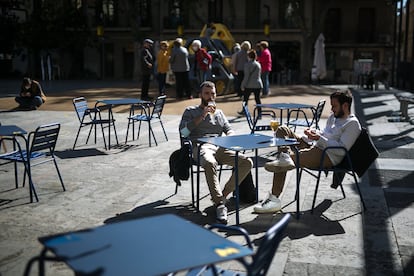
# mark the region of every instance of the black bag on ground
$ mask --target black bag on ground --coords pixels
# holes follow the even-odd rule
[[[251,172],[249,172],[249,173],[244,180],[240,183],[239,188],[239,196],[240,202],[245,203],[252,203],[256,202],[256,190],[255,186],[253,182],[253,178]]]

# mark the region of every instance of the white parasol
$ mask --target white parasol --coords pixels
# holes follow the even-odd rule
[[[324,41],[325,39],[323,34],[321,33],[318,37],[316,41],[314,46],[315,52],[314,56],[313,67],[315,72],[314,73],[317,78],[318,79],[322,79],[326,77],[326,72],[327,74],[326,68],[325,47]]]

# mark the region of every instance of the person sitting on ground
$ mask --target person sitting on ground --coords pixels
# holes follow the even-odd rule
[[[15,97],[15,101],[19,104],[19,108],[27,109],[31,109],[34,110],[41,106],[46,101],[46,97],[43,91],[39,82],[31,79],[32,78],[26,77],[25,77],[22,82],[21,88],[19,96]]]
[[[272,190],[267,199],[253,208],[256,213],[273,213],[281,210],[281,201],[279,197],[283,190],[287,171],[292,169],[297,166],[309,168],[319,168],[323,150],[329,146],[342,146],[349,150],[355,142],[360,134],[361,130],[361,126],[356,116],[351,113],[352,95],[348,89],[344,91],[336,91],[330,95],[331,106],[332,114],[328,117],[326,127],[322,132],[307,128],[304,132],[305,135],[301,136],[295,133],[288,126],[280,126],[276,132],[276,136],[282,138],[295,138],[299,143],[299,164],[295,164],[296,160],[294,154],[288,154],[288,147],[279,147],[276,160],[265,163],[265,169],[270,172],[274,173]],[[337,149],[327,151],[323,166],[327,168],[337,165],[341,162],[345,155],[343,150]]]
[[[194,159],[197,160],[198,149],[197,144],[197,139],[202,137],[215,136],[230,135],[234,134],[230,124],[227,119],[222,110],[216,108],[215,104],[216,94],[216,88],[214,83],[210,81],[204,81],[200,87],[200,95],[201,101],[200,105],[187,107],[184,112],[179,127],[182,138],[190,139],[193,143],[193,147]],[[206,143],[201,145],[200,152],[200,165],[205,171],[206,180],[213,202],[216,207],[216,214],[218,222],[223,223],[227,223],[227,217],[226,198],[235,188],[235,177],[234,172],[226,183],[223,190],[221,190],[218,176],[218,164],[225,164],[235,167],[235,152]],[[252,160],[240,153],[238,156],[238,183],[241,183],[251,170],[253,164]]]

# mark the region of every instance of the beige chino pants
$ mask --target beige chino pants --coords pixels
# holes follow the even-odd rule
[[[200,152],[200,165],[205,171],[206,182],[207,182],[212,200],[216,206],[224,202],[223,194],[230,194],[235,188],[235,176],[234,171],[224,186],[223,191],[221,189],[218,177],[219,165],[228,165],[234,167],[235,165],[235,151],[225,149],[207,143],[201,145]],[[253,163],[251,159],[240,153],[238,155],[238,183],[241,183],[251,170]],[[193,151],[194,155],[194,159],[197,160],[198,150],[196,146]]]

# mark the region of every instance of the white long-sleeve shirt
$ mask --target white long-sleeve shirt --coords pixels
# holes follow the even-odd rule
[[[335,118],[332,113],[328,118],[326,126],[324,130],[320,134],[320,139],[316,142],[316,146],[322,150],[329,146],[342,146],[349,150],[355,142],[360,134],[361,130],[361,126],[357,118],[354,114],[350,114],[347,118]],[[328,150],[327,153],[333,165],[337,165],[341,162],[345,155],[343,150]]]

